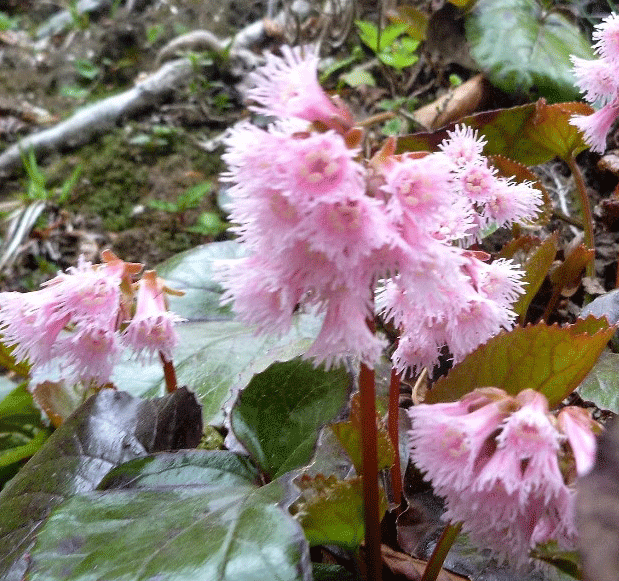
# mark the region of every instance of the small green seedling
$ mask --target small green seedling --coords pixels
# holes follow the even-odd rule
[[[418,57],[415,52],[419,45],[419,41],[407,35],[408,23],[393,23],[380,30],[377,26],[368,21],[358,20],[354,22],[358,28],[360,40],[372,50],[381,62],[400,71],[418,61]]]

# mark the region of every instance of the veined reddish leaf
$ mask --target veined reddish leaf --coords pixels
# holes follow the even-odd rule
[[[515,313],[517,313],[521,319],[524,319],[531,302],[541,286],[552,264],[558,249],[558,234],[554,233],[546,238],[535,250],[528,258],[523,266],[525,274],[522,281],[525,282],[525,292],[512,307]]]
[[[351,411],[349,419],[347,421],[335,423],[329,426],[342,446],[346,451],[351,459],[358,475],[363,473],[361,434],[361,417],[360,398],[358,393],[351,398]],[[395,457],[392,444],[386,429],[379,425],[378,430],[378,471],[389,468],[393,465]]]
[[[494,386],[514,395],[527,388],[538,390],[548,398],[551,407],[556,406],[575,389],[594,365],[615,330],[605,319],[588,318],[563,327],[541,324],[518,327],[509,332],[502,332],[474,351],[452,369],[447,376],[438,380],[426,397],[426,403],[454,401],[478,387]]]
[[[519,236],[506,243],[497,256],[499,258],[507,258],[505,259],[513,258],[517,252],[521,251],[528,255],[537,247],[541,244],[541,239],[536,236],[525,235],[523,236]]]
[[[568,123],[572,114],[587,114],[594,111],[591,107],[583,103],[559,103],[549,105],[541,99],[535,103],[515,107],[484,112],[466,117],[459,122],[476,129],[487,141],[484,151],[484,155],[501,155],[528,166],[544,163],[557,156],[561,157],[575,155],[588,147],[584,142],[579,131]],[[437,132],[427,133],[422,132],[400,137],[397,142],[396,154],[412,151],[436,151],[440,143],[448,137],[447,132],[455,127],[454,123]]]

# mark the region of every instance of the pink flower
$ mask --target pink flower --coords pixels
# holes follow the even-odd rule
[[[259,104],[250,108],[256,112],[281,118],[296,117],[312,122],[319,121],[331,128],[335,123],[347,125],[351,122],[350,112],[341,105],[336,105],[326,94],[318,82],[317,67],[319,59],[314,47],[290,47],[285,45],[281,47],[282,57],[278,57],[268,53],[264,55],[267,63],[249,75],[249,79],[255,86],[247,92],[247,97]]]
[[[619,84],[616,77],[617,71],[607,61],[602,59],[592,60],[587,60],[572,56],[571,59],[574,66],[573,71],[576,78],[576,85],[584,94],[584,98],[590,103],[600,102],[600,104],[606,104],[616,98],[619,90]]]
[[[451,131],[446,132],[450,136],[439,145],[440,150],[448,156],[457,167],[462,167],[466,165],[480,161],[483,149],[487,142],[483,137],[478,137],[478,130],[474,130],[470,127],[463,124],[459,124]]]
[[[129,324],[123,333],[122,339],[125,344],[134,350],[138,357],[150,362],[155,354],[160,354],[167,361],[172,361],[172,351],[178,341],[178,337],[174,327],[174,323],[182,319],[167,310],[165,299],[165,288],[162,280],[157,277],[155,271],[151,270],[144,273],[138,284],[136,311]],[[146,352],[145,356],[141,355]]]
[[[530,563],[529,554],[536,544],[554,541],[563,549],[572,549],[575,545],[573,466],[582,462],[566,452],[561,426],[576,439],[585,441],[583,448],[587,464],[592,455],[590,449],[591,426],[586,414],[566,408],[560,412],[558,422],[548,410],[548,404],[544,396],[533,390],[524,390],[514,397],[494,388],[476,389],[455,403],[414,406],[408,410],[413,424],[410,433],[411,458],[431,482],[436,492],[445,498],[446,509],[443,518],[452,522],[463,522],[463,529],[476,544],[494,551],[499,558],[508,560],[518,568]]]
[[[62,337],[56,342],[54,350],[57,357],[61,358],[61,366],[68,372],[62,377],[69,383],[81,381],[86,385],[92,382],[99,386],[109,382],[114,365],[118,362],[121,349],[118,335],[113,328],[100,326],[93,322],[78,328],[77,332]]]
[[[606,148],[606,139],[609,132],[618,115],[619,100],[614,100],[589,116],[579,115],[575,115],[571,117],[570,122],[584,133],[585,140],[590,146],[592,151],[603,153]]]
[[[575,461],[578,476],[582,476],[588,473],[591,469],[595,461],[596,449],[597,447],[595,434],[600,431],[600,426],[591,417],[587,410],[579,407],[569,406],[562,409],[557,416],[558,426],[562,433],[566,436]]]
[[[611,61],[619,59],[619,15],[613,13],[602,20],[594,29],[592,36],[595,41],[594,46],[596,53],[600,54],[602,58]]]

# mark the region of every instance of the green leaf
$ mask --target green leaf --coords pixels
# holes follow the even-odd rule
[[[242,244],[234,241],[225,241],[202,245],[174,256],[156,267],[158,276],[164,278],[170,287],[183,291],[184,295],[180,297],[169,296],[169,306],[170,310],[189,320],[219,320],[234,318],[229,307],[221,307],[219,303],[223,289],[219,283],[213,280],[213,261],[218,260],[224,260],[240,258],[244,256],[245,250]]]
[[[293,514],[302,526],[310,546],[325,545],[336,545],[352,551],[357,550],[365,535],[363,500],[363,480],[359,477],[348,480],[339,480],[334,476],[325,477],[320,474],[313,478],[304,476],[296,481],[302,492],[300,498],[293,507]]]
[[[589,42],[582,34],[577,26],[560,13],[548,11],[535,0],[478,0],[466,20],[466,33],[472,56],[494,85],[509,93],[537,94],[555,102],[577,99],[579,94],[572,71],[571,55],[589,59],[593,58],[593,53]]]
[[[500,388],[513,395],[527,388],[538,390],[548,398],[551,407],[556,406],[575,389],[594,365],[614,331],[606,320],[589,317],[574,324],[561,327],[541,324],[518,327],[509,332],[502,332],[471,353],[445,376],[438,380],[426,397],[426,403],[454,401],[476,388],[491,386]]]
[[[124,462],[153,451],[196,446],[201,436],[200,413],[194,397],[184,389],[159,400],[146,401],[133,398],[125,393],[104,389],[84,403],[47,441],[44,445],[5,487],[0,493],[0,578],[6,581],[21,580],[28,561],[26,554],[30,549],[39,530],[53,508],[74,494],[92,490],[110,469]]]
[[[604,351],[595,365],[579,386],[577,392],[583,400],[591,402],[601,409],[619,413],[619,354],[608,351]]]
[[[361,420],[361,407],[359,394],[357,392],[351,399],[351,411],[348,420],[332,424],[329,426],[342,446],[346,451],[353,463],[357,474],[363,475],[363,467],[362,433]],[[379,425],[377,428],[377,447],[378,471],[389,468],[394,464],[395,456],[391,440],[387,431],[384,427]],[[377,420],[379,420],[378,413]]]
[[[368,72],[358,67],[351,70],[351,71],[340,76],[341,80],[351,87],[356,88],[364,85],[371,86],[376,86],[376,81],[373,76]]]
[[[378,42],[378,28],[372,23],[368,21],[358,20],[355,23],[358,29],[358,33],[361,41],[365,44],[375,52],[379,51]]]
[[[229,452],[192,451],[188,453],[159,455],[132,462],[117,469],[108,482],[123,487],[74,497],[57,509],[39,533],[36,545],[32,551],[28,577],[32,581],[84,581],[96,579],[132,581],[160,580],[189,581],[219,579],[230,581],[262,581],[266,579],[309,581],[311,577],[307,542],[300,527],[282,507],[290,493],[286,486],[278,481],[261,488],[255,484],[256,473],[246,461]]]
[[[350,377],[344,369],[336,368],[329,371],[315,367],[307,361],[298,359],[284,363],[276,363],[263,372],[255,376],[241,393],[231,413],[232,430],[268,477],[275,478],[291,470],[303,466],[309,462],[315,449],[319,428],[336,417],[345,404],[350,386]]]
[[[554,234],[549,236],[536,248],[523,265],[524,275],[523,280],[525,292],[517,301],[512,308],[515,313],[519,315],[522,320],[524,319],[531,302],[541,286],[553,262],[558,250],[558,235]]]
[[[560,103],[549,105],[541,98],[538,102],[520,106],[489,111],[466,117],[459,122],[478,130],[480,136],[484,137],[487,143],[483,150],[485,155],[501,155],[528,166],[545,163],[557,156],[567,159],[589,147],[583,140],[582,133],[568,122],[573,114],[587,115],[594,111],[589,105],[582,103]],[[439,131],[428,133],[422,132],[398,138],[396,153],[403,153],[409,151],[436,151],[440,143],[448,137],[447,132],[455,127],[455,123]]]
[[[15,475],[22,461],[32,456],[41,447],[52,431],[42,422],[41,413],[34,403],[31,395],[23,384],[17,387],[13,386],[12,391],[0,401],[0,486]]]

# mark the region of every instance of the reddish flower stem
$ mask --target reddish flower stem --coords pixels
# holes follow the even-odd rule
[[[594,236],[594,222],[590,203],[582,173],[573,155],[565,159],[573,175],[579,196],[581,209],[583,217],[584,239],[584,243],[587,248],[591,249],[595,249]],[[595,276],[595,261],[593,257],[586,267],[586,276],[591,277]]]
[[[435,581],[440,573],[445,559],[449,551],[460,531],[462,526],[461,523],[449,525],[444,529],[430,558],[424,571],[421,581]]]
[[[365,364],[361,364],[359,383],[361,412],[363,463],[363,479],[366,565],[367,569],[366,580],[371,581],[381,581],[382,575],[381,540],[378,477],[376,412],[375,397],[375,378],[373,370],[369,369]]]
[[[388,430],[394,451],[394,464],[391,469],[392,492],[395,504],[400,504],[402,497],[402,480],[400,463],[399,444],[399,396],[400,376],[393,367],[391,373],[389,393],[388,420]]]
[[[167,360],[161,352],[159,352],[160,359],[163,365],[164,376],[166,389],[166,392],[169,393],[176,391],[177,387],[177,380],[176,375],[175,368],[171,360]]]

